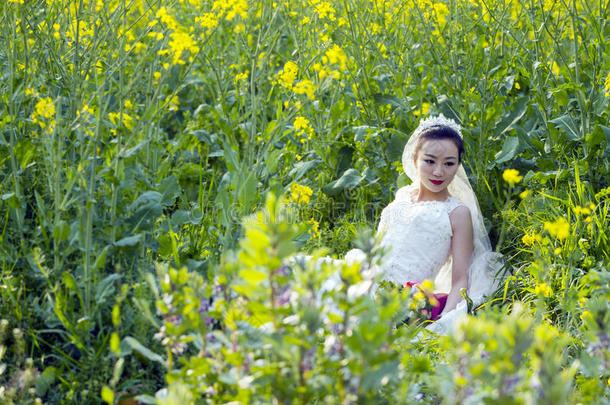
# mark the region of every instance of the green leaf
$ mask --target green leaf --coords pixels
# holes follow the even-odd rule
[[[578,124],[574,120],[570,114],[566,114],[562,116],[549,121],[559,128],[563,130],[566,134],[570,140],[575,141],[581,138],[579,129],[578,128]]]
[[[322,188],[323,192],[330,196],[334,196],[346,189],[352,188],[357,186],[364,179],[355,168],[350,168],[344,172],[342,176],[337,180],[331,182],[326,185]]]
[[[36,380],[35,384],[36,392],[37,396],[42,397],[47,393],[52,384],[55,380],[57,371],[55,367],[47,367],[42,373]]]
[[[114,243],[114,246],[119,247],[133,247],[137,246],[141,242],[143,238],[143,234],[137,234],[135,235],[123,238],[118,241]]]
[[[592,147],[599,145],[605,141],[610,143],[610,128],[602,125],[596,125],[593,131],[589,134],[585,138],[588,145]]]
[[[289,178],[291,178],[295,181],[298,181],[306,174],[312,169],[318,166],[321,162],[321,160],[317,159],[306,161],[301,161],[296,163],[293,168],[288,174]]]
[[[513,159],[517,154],[519,150],[520,144],[518,137],[506,137],[503,144],[502,149],[495,157],[495,162],[493,163],[500,164],[506,162]]]
[[[60,241],[66,240],[69,238],[70,234],[70,227],[66,221],[62,220],[60,220],[55,226],[53,230],[53,237],[57,242]]]
[[[179,184],[178,179],[174,174],[170,176],[165,178],[158,184],[157,190],[162,196],[160,199],[161,204],[165,207],[173,205],[176,198],[180,195],[181,189]]]
[[[97,284],[95,296],[95,300],[98,305],[105,303],[106,299],[114,294],[116,290],[114,285],[121,277],[117,274],[110,274]]]
[[[373,95],[375,102],[376,102],[383,105],[389,105],[406,110],[406,108],[395,96],[391,95],[386,95],[377,93]]]
[[[517,123],[523,116],[527,110],[527,105],[528,99],[524,97],[516,102],[514,109],[505,115],[498,123],[494,129],[494,136],[499,137],[506,132],[511,129],[513,125]]]
[[[135,352],[139,354],[148,360],[160,363],[165,365],[165,360],[158,354],[152,351],[144,346],[136,339],[129,336],[124,338],[120,345],[121,357],[129,355]]]

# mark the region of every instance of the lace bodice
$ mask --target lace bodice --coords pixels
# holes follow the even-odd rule
[[[450,197],[443,201],[415,201],[416,189],[411,185],[398,190],[395,200],[385,207],[382,212],[378,229],[378,233],[382,235],[381,244],[387,251],[381,264],[382,278],[397,284],[434,279],[443,265],[449,258],[451,244],[452,230],[449,216],[452,211],[463,203],[456,198]]]

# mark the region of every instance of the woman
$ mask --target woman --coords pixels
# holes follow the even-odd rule
[[[461,163],[464,150],[460,125],[442,115],[422,120],[405,147],[402,160],[404,169],[413,182],[397,191],[395,199],[382,211],[378,232],[381,236],[381,245],[388,250],[377,270],[381,279],[400,285],[412,284],[428,279],[435,279],[436,285],[448,292],[446,302],[439,319],[428,327],[438,333],[447,333],[452,329],[456,319],[468,311],[461,292],[464,288],[476,306],[497,288],[494,275],[500,267],[499,254],[492,252],[478,203]],[[363,255],[362,251],[355,249],[346,254],[346,260],[359,260]]]

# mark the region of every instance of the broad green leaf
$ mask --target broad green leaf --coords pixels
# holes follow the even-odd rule
[[[326,185],[322,188],[323,192],[330,196],[334,196],[346,189],[356,187],[364,179],[355,168],[347,169],[339,179],[331,182]]]
[[[98,283],[96,287],[95,298],[96,303],[99,305],[104,303],[108,297],[112,296],[116,291],[115,287],[115,283],[120,280],[121,276],[117,274],[110,274]]]
[[[570,140],[575,141],[580,139],[581,137],[578,123],[574,120],[570,114],[566,114],[564,115],[549,121],[559,128],[563,130],[563,132],[567,135]]]
[[[289,178],[291,178],[295,181],[299,181],[300,179],[312,169],[318,166],[321,162],[321,160],[317,159],[306,161],[301,161],[296,163],[288,174]]]
[[[504,115],[502,119],[498,123],[494,129],[494,136],[499,137],[506,132],[512,128],[523,116],[526,113],[528,104],[528,98],[523,97],[517,101],[512,110],[508,113]]]
[[[123,238],[113,244],[117,247],[133,247],[137,246],[141,242],[143,238],[143,234],[137,234],[135,235]]]
[[[164,178],[159,184],[157,188],[158,192],[162,195],[160,199],[162,206],[167,207],[173,205],[176,198],[180,195],[181,189],[179,184],[178,179],[175,175],[171,175],[171,176]]]
[[[513,159],[517,154],[519,150],[520,144],[518,137],[506,137],[503,144],[502,149],[495,157],[495,163],[500,164],[508,161]]]

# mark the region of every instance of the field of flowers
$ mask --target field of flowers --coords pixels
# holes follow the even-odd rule
[[[610,2],[595,0],[3,0],[0,13],[0,403],[216,404],[237,403],[610,404]],[[361,247],[371,262],[381,259],[373,236],[381,210],[407,181],[400,162],[403,147],[421,117],[441,112],[464,125],[466,169],[479,200],[494,247],[506,257],[506,277],[502,288],[481,308],[471,308],[472,315],[453,336],[414,339],[422,328],[417,322],[396,328],[408,310],[421,308],[430,287],[412,297],[397,288],[382,289],[376,301],[363,292],[366,282],[358,266],[289,259],[298,253],[341,256],[352,247]],[[319,297],[320,285],[338,269],[344,285]]]

